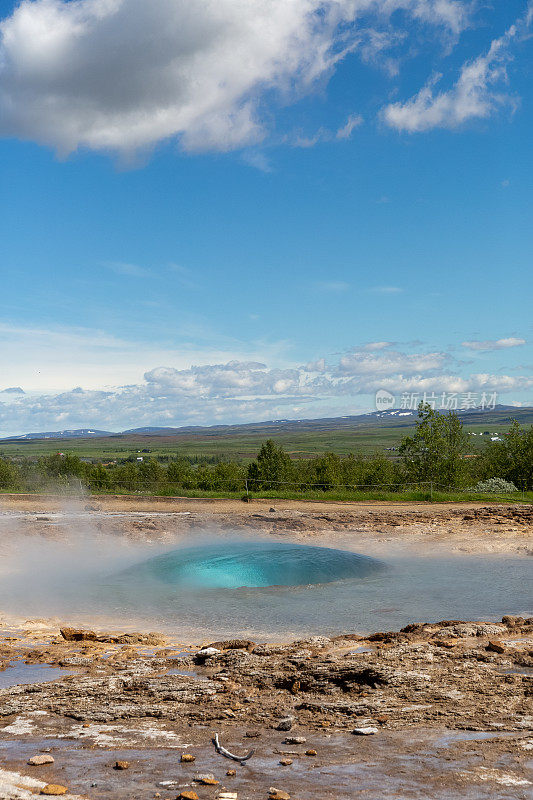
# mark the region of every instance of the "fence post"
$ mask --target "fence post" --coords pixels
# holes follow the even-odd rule
[[[246,477],[245,479],[245,483],[246,495],[249,500],[249,495],[248,482]]]

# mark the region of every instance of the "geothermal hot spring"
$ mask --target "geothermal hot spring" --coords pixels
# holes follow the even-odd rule
[[[530,559],[507,555],[455,555],[388,547],[377,552],[358,552],[365,547],[356,537],[330,540],[325,535],[313,535],[313,545],[288,540],[286,536],[259,534],[252,538],[223,531],[209,536],[190,534],[173,545],[133,541],[125,536],[98,533],[82,516],[57,515],[57,530],[52,524],[50,537],[20,532],[13,536],[13,524],[0,519],[0,613],[29,617],[55,617],[74,624],[149,629],[177,633],[185,641],[208,637],[247,636],[273,640],[312,634],[399,629],[409,622],[446,619],[498,619],[504,614],[528,614],[525,588],[530,580]]]

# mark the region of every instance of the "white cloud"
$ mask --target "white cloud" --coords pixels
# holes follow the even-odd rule
[[[379,389],[387,389],[397,396],[402,392],[489,392],[508,393],[533,389],[533,377],[482,373],[465,376],[449,372],[449,358],[442,353],[401,353],[384,348],[373,352],[359,350],[341,358],[338,364],[328,365],[323,358],[301,367],[272,367],[257,360],[236,360],[179,368],[175,366],[157,367],[146,372],[142,381],[108,390],[89,390],[77,388],[66,392],[9,396],[8,402],[0,401],[0,436],[16,433],[92,426],[102,429],[114,430],[151,425],[215,424],[290,417],[295,418],[347,413],[356,404],[360,408],[363,396],[370,396]],[[144,355],[136,353],[139,361]]]
[[[69,390],[72,386],[81,385],[86,389],[97,390],[103,387],[140,383],[149,364],[168,363],[183,369],[192,363],[207,364],[237,360],[255,361],[266,358],[272,363],[284,363],[285,342],[264,343],[242,342],[184,323],[182,333],[171,342],[144,342],[116,337],[100,330],[66,327],[43,327],[16,325],[0,321],[0,374],[3,387],[18,386],[31,393],[55,393]]]
[[[323,373],[326,371],[326,363],[324,358],[321,358],[314,361],[308,362],[303,369],[307,372],[310,373],[316,372]]]
[[[393,344],[392,342],[382,341],[378,341],[374,342],[368,342],[360,349],[371,352],[374,351],[380,351],[384,349],[392,346]]]
[[[508,338],[503,338],[498,340],[472,341],[466,341],[462,342],[462,346],[471,350],[478,351],[490,351],[510,348],[525,345],[527,340],[520,338],[510,337]]]
[[[243,152],[242,158],[245,163],[264,173],[269,173],[273,171],[271,164],[264,152],[255,150]]]
[[[287,103],[313,88],[319,79],[327,79],[341,59],[359,48],[366,61],[383,50],[385,39],[375,33],[391,31],[400,23],[394,12],[401,9],[419,23],[456,35],[467,23],[467,3],[456,0],[215,0],[44,0],[22,0],[0,25],[0,133],[50,145],[64,156],[80,147],[119,152],[126,156],[174,136],[186,151],[213,150],[226,151],[261,141],[266,134],[262,101],[276,92]],[[355,115],[344,132],[350,133],[357,120]]]
[[[339,374],[361,376],[372,375],[376,376],[387,375],[396,375],[408,371],[411,375],[441,369],[446,362],[448,358],[444,353],[437,352],[426,354],[406,354],[396,351],[387,350],[383,353],[379,351],[372,353],[366,347],[341,357],[338,367]]]
[[[447,91],[435,92],[435,86],[442,76],[436,75],[413,97],[405,102],[398,102],[390,104],[383,109],[383,118],[390,127],[411,133],[427,131],[436,128],[456,128],[469,120],[487,118],[505,104],[513,104],[513,99],[501,89],[507,79],[506,63],[511,59],[510,47],[512,43],[529,26],[531,19],[531,6],[528,13],[514,24],[499,38],[493,40],[487,53],[465,63],[462,68],[458,79],[452,88]]]
[[[370,287],[370,291],[377,293],[386,294],[395,294],[403,292],[403,288],[389,285],[381,286]]]
[[[363,118],[358,114],[351,114],[348,118],[344,126],[339,128],[336,133],[336,139],[349,139],[351,136],[353,131],[363,123]]]

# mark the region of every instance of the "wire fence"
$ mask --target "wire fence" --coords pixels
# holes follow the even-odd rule
[[[435,495],[466,495],[487,498],[524,499],[531,493],[526,490],[526,481],[522,482],[522,488],[511,491],[484,491],[471,487],[450,486],[436,481],[425,481],[386,483],[342,484],[328,482],[318,483],[242,478],[241,480],[217,478],[213,481],[199,481],[193,485],[165,480],[128,480],[108,482],[96,479],[86,481],[70,476],[64,476],[58,482],[35,488],[34,492],[38,494],[57,492],[71,494],[98,494],[122,492],[137,494],[167,496],[198,496],[221,493],[232,494],[239,494],[249,499],[274,492],[288,492],[297,499],[311,493],[322,493],[325,501],[329,499],[327,494],[353,494],[355,499],[362,494],[368,495],[418,493],[424,494],[431,501]]]

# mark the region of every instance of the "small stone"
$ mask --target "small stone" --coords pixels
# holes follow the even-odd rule
[[[54,759],[51,755],[45,754],[40,754],[32,757],[27,761],[28,765],[35,766],[39,766],[54,763]]]
[[[309,749],[305,751],[305,755],[310,756],[315,756],[317,755],[317,751],[313,749]]]
[[[294,717],[287,717],[280,720],[276,726],[276,730],[283,731],[290,731],[293,725],[294,721]]]
[[[222,652],[220,649],[212,647],[205,647],[200,650],[195,654],[194,659],[197,662],[203,663],[207,659],[218,655]]]
[[[180,761],[183,763],[191,763],[195,761],[196,759],[194,755],[189,753],[182,753],[181,756]]]
[[[238,800],[238,796],[236,792],[221,792],[218,796],[218,800]]]
[[[366,727],[361,727],[353,729],[352,734],[357,735],[365,736],[372,735],[378,733],[378,728],[373,726],[364,726]]]
[[[290,794],[282,790],[271,787],[269,790],[269,800],[290,800],[291,797]]]
[[[288,758],[284,758],[279,761],[280,766],[281,765],[284,766],[288,766],[292,765],[293,762],[292,759]]]
[[[67,787],[60,785],[51,784],[47,784],[42,788],[40,793],[43,795],[54,796],[58,796],[63,795],[67,793]]]
[[[277,510],[273,507],[270,507],[269,512],[271,513],[275,513],[276,511]]]
[[[219,784],[219,781],[211,774],[200,774],[194,777],[194,781],[202,784],[203,785],[207,785],[214,786]]]
[[[488,651],[494,652],[502,655],[505,651],[505,646],[499,641],[494,640],[489,642],[485,649]]]
[[[199,798],[196,792],[192,790],[185,790],[179,793],[177,800],[199,800]]]
[[[244,736],[246,737],[244,738],[260,738],[261,736],[261,731],[250,730],[245,732]]]
[[[130,765],[128,761],[123,760],[119,760],[115,762],[114,769],[119,770],[124,770],[128,769]]]
[[[228,769],[226,773],[226,776],[231,777],[235,777],[236,775],[236,770],[234,769]]]
[[[284,744],[291,745],[298,745],[305,744],[306,742],[306,738],[302,736],[294,736],[290,737],[286,737],[283,742]]]

